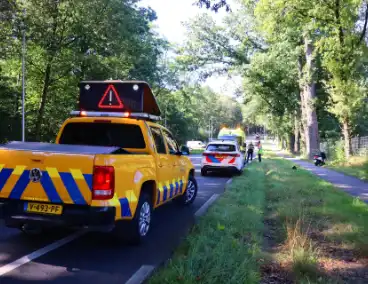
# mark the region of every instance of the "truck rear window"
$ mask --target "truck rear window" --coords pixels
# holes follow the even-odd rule
[[[125,148],[143,149],[146,147],[143,135],[140,126],[128,124],[106,123],[70,123],[65,126],[59,141],[59,144],[81,145],[100,146],[115,146]]]
[[[236,151],[236,149],[234,145],[218,144],[209,144],[206,150],[208,151],[221,152],[232,152]]]

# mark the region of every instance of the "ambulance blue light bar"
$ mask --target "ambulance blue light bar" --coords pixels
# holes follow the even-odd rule
[[[157,121],[161,120],[161,117],[153,115],[146,113],[137,113],[131,112],[133,113],[127,112],[103,112],[97,111],[99,112],[93,111],[72,111],[71,114],[72,116],[89,117],[110,117],[131,118],[148,120]]]

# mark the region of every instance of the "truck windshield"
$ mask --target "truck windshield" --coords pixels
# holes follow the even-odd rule
[[[81,145],[100,146],[114,146],[124,148],[144,149],[146,147],[143,135],[140,126],[128,124],[106,123],[99,122],[97,123],[70,123],[65,126],[59,141],[59,144]]]

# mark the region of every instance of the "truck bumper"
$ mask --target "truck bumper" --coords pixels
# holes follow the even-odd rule
[[[63,211],[61,215],[47,215],[28,213],[24,211],[24,201],[18,200],[4,200],[0,199],[0,219],[4,219],[6,226],[14,228],[20,228],[24,225],[30,225],[44,228],[47,227],[65,227],[74,229],[89,228],[87,229],[109,231],[114,227],[115,221],[115,207],[95,207],[75,205],[63,205]]]

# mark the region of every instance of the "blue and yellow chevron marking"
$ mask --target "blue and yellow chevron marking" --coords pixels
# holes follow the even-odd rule
[[[132,212],[131,208],[135,208],[136,207],[138,203],[138,199],[135,194],[133,190],[127,190],[125,193],[126,197],[122,198],[119,199],[120,206],[121,212],[121,217],[132,217]]]
[[[178,195],[179,194],[183,192],[183,188],[184,184],[182,179],[174,179],[170,182],[168,181],[163,184],[161,183],[158,184],[157,196],[157,200],[156,205],[162,204]]]
[[[131,217],[132,215],[130,208],[128,199],[126,198],[123,198],[119,199],[119,200],[121,208],[121,216],[124,217]]]
[[[60,172],[55,168],[46,168],[42,173],[40,183],[32,183],[29,178],[29,170],[26,170],[26,166],[18,165],[13,169],[5,168],[3,164],[0,164],[0,197],[12,199],[22,199],[22,196],[29,190],[34,189],[36,185],[41,186],[49,202],[56,203],[62,203],[84,205],[91,199],[92,178],[92,174],[82,174],[81,170],[77,169],[70,169],[70,172]]]

